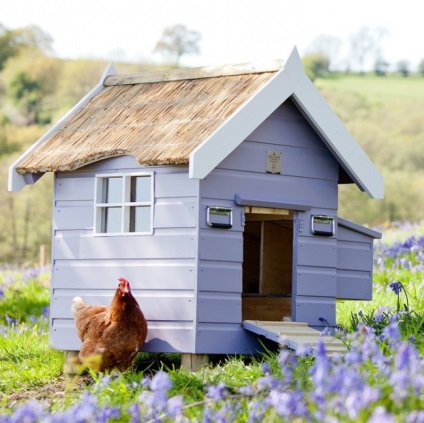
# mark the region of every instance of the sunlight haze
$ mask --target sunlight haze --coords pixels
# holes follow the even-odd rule
[[[0,21],[8,30],[35,24],[53,38],[54,54],[65,59],[88,58],[99,58],[114,61],[130,61],[137,62],[145,60],[161,62],[162,57],[152,52],[165,27],[183,23],[188,29],[197,31],[201,33],[200,56],[185,56],[182,65],[193,66],[210,65],[283,58],[296,45],[301,55],[307,52],[316,37],[322,35],[338,37],[342,43],[339,62],[342,67],[349,48],[349,37],[364,27],[372,29],[384,28],[387,32],[382,41],[382,57],[392,65],[401,60],[407,60],[413,68],[424,58],[424,49],[421,42],[424,38],[424,28],[418,0],[407,0],[396,2],[360,0],[354,1],[326,0],[213,0],[157,0],[153,1],[137,0],[103,1],[90,0],[0,0]]]

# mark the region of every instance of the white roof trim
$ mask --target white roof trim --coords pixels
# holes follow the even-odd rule
[[[360,146],[345,127],[341,121],[306,75],[296,48],[294,48],[284,66],[257,94],[244,104],[220,127],[190,154],[189,177],[203,179],[245,139],[255,129],[276,109],[292,95],[304,114],[326,142],[329,148],[336,157],[344,166],[356,184],[374,198],[383,198],[384,192],[383,178]]]
[[[191,153],[190,158],[189,174],[191,178],[196,178],[203,179],[226,157],[251,133],[274,111],[288,98],[292,95],[296,84],[303,72],[303,68],[295,48],[284,65],[283,69],[264,85],[260,91],[240,107],[230,118]],[[299,65],[302,70],[300,74],[298,70]]]
[[[92,98],[105,88],[104,81],[108,76],[117,74],[114,66],[110,63],[108,65],[100,79],[98,84],[70,110],[53,126],[16,160],[9,168],[8,189],[10,191],[19,191],[28,184],[28,183],[24,176],[16,171],[16,168],[22,160],[26,157],[56,131],[61,125],[65,121],[79,110]]]

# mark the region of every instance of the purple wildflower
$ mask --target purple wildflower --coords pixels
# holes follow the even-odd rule
[[[406,423],[424,423],[424,411],[420,410],[415,410],[411,412],[410,412],[408,416],[407,415]]]
[[[127,410],[128,413],[130,417],[130,423],[140,423],[141,421],[141,412],[139,404],[135,403],[136,404],[132,404]]]
[[[17,408],[13,414],[8,419],[2,420],[8,423],[35,423],[40,421],[45,411],[41,403],[33,399],[32,399]]]
[[[398,322],[393,322],[386,326],[383,330],[383,331],[382,335],[384,340],[385,340],[393,347],[397,346],[401,340],[401,337],[398,325]]]
[[[396,421],[394,416],[386,411],[386,409],[382,406],[381,406],[376,407],[376,408],[368,421],[368,423],[395,423]]]
[[[167,373],[163,371],[158,371],[152,379],[150,383],[150,389],[153,391],[168,391],[172,386],[168,373]]]
[[[207,392],[207,397],[211,399],[216,402],[221,400],[224,398],[226,391],[226,385],[222,382],[221,382],[217,385],[213,385],[208,387]]]
[[[392,282],[389,286],[394,293],[399,296],[401,291],[402,291],[403,287],[402,283],[398,281],[396,282]]]
[[[167,404],[168,415],[172,418],[174,419],[182,415],[183,403],[183,397],[180,395],[168,399]]]
[[[268,375],[272,373],[271,369],[268,363],[264,362],[262,363],[261,364],[261,372],[266,375]]]

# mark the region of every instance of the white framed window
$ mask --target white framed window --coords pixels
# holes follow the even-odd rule
[[[95,184],[95,220],[94,231],[98,235],[153,234],[154,178],[153,172],[144,172],[142,173],[96,175]]]

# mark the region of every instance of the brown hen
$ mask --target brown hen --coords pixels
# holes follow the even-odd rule
[[[119,284],[110,307],[86,305],[80,297],[74,297],[72,304],[72,309],[78,334],[83,343],[79,352],[79,360],[98,371],[109,370],[115,368],[122,371],[130,367],[135,356],[143,345],[147,335],[147,323],[137,301],[132,295],[129,283],[125,278],[119,278]]]

